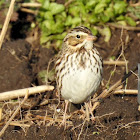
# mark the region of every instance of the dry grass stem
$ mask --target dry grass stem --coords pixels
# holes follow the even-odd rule
[[[39,119],[40,119],[44,121],[44,120],[47,121],[52,121],[60,123],[62,122],[62,119],[58,119],[45,116],[42,116],[38,115],[34,118]],[[72,124],[72,122],[70,121],[66,121],[67,124]]]
[[[108,97],[112,91],[113,91],[117,88],[122,84],[123,84],[128,77],[131,76],[132,72],[130,71],[125,75],[123,76],[125,77],[123,77],[119,80],[113,85],[108,89],[105,89],[98,97],[93,100],[94,104],[92,108],[92,113],[96,108],[96,107],[100,105],[100,102],[96,102],[95,101],[96,101],[101,98],[102,99]],[[136,66],[133,70],[133,71],[137,70],[138,67]]]
[[[36,8],[41,7],[41,4],[39,3],[22,3],[21,6],[24,7],[38,7]]]
[[[25,8],[23,8],[19,9],[23,12],[26,12],[27,13],[36,15],[38,12],[38,11]]]
[[[83,129],[86,121],[85,119],[82,125],[81,130],[78,136],[77,140],[80,140],[80,137],[83,131]]]
[[[52,86],[43,85],[41,86],[33,87],[22,89],[11,91],[0,93],[0,101],[2,101],[16,98],[25,96],[28,89],[29,92],[29,96],[30,95],[43,92],[47,91],[51,91],[55,88]]]
[[[104,117],[113,115],[115,112],[110,112],[112,113],[105,114],[101,116],[96,116],[95,119],[100,119]]]
[[[2,129],[0,132],[0,138],[5,131],[11,122],[17,114],[21,108],[21,107],[27,99],[28,97],[28,92],[29,94],[28,89],[26,93],[26,94],[23,100],[13,114],[9,120],[6,124]]]
[[[137,27],[125,26],[115,23],[106,23],[110,26],[112,26],[116,28],[123,29],[121,28],[128,30],[136,31],[140,31],[140,27]]]
[[[130,89],[123,89],[119,90],[114,91],[113,95],[114,94],[128,94],[137,95],[138,94],[138,90]]]
[[[120,80],[117,82],[107,90],[106,88],[98,97],[93,100],[93,101],[97,101],[98,99],[108,97],[110,94],[109,93],[116,89],[120,84],[121,84],[122,80]],[[92,113],[96,108],[96,107],[100,105],[100,102],[95,102],[92,108]]]
[[[2,108],[0,108],[0,123],[2,119]]]
[[[123,29],[122,27],[120,39],[121,41],[121,46],[119,47],[122,47],[121,52],[117,59],[115,60],[118,61],[119,61],[120,57],[123,56],[126,63],[126,60],[124,56],[124,44],[122,40],[123,33]],[[117,66],[115,63],[114,69],[111,73],[108,81],[106,85],[108,86],[110,83],[111,78],[113,75],[113,73],[115,73]],[[126,65],[127,67],[127,62]]]
[[[138,111],[140,111],[140,104],[138,107]]]
[[[9,125],[14,126],[26,127],[30,127],[30,125],[28,124],[21,124],[20,122],[12,121],[12,123],[11,121]],[[6,124],[4,122],[2,123],[0,123],[0,126]]]
[[[109,96],[109,93],[116,89],[119,85],[120,87],[120,85],[122,82],[122,80],[117,81],[113,86],[112,85],[109,89],[105,89],[97,98],[95,98],[96,101],[101,98],[105,98],[105,97]]]
[[[120,131],[121,129],[130,127],[130,125],[136,124],[140,124],[140,121],[134,121],[132,122],[131,122],[127,124],[126,124],[119,128]]]
[[[11,0],[10,6],[5,20],[1,33],[0,38],[0,50],[2,45],[6,32],[7,32],[8,25],[10,21],[12,13],[13,13],[15,0]]]
[[[140,2],[136,3],[133,4],[132,2],[130,5],[131,6],[135,7],[140,6]]]
[[[103,61],[103,64],[106,65],[117,65],[121,66],[124,65],[125,67],[127,62],[128,64],[128,61],[121,61],[117,60],[119,61]]]

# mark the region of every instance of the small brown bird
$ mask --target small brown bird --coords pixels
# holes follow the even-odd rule
[[[62,49],[56,61],[55,65],[56,79],[58,91],[62,96],[64,99],[75,104],[79,104],[84,102],[95,93],[101,83],[103,70],[102,63],[102,58],[101,58],[99,53],[96,49],[93,43],[96,39],[96,37],[92,35],[92,32],[87,28],[83,26],[79,26],[71,30],[66,36],[63,41]],[[65,113],[66,113],[67,107],[68,102],[67,101],[65,109]]]

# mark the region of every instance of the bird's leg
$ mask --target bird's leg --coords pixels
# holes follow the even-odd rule
[[[86,114],[87,118],[88,121],[89,119],[89,114],[91,114],[91,120],[94,121],[95,121],[95,118],[93,114],[92,109],[91,101],[90,100],[87,104],[85,101]]]
[[[88,103],[89,107],[88,105],[91,116],[91,120],[94,121],[95,121],[95,118],[92,111],[92,108],[91,99]]]
[[[85,109],[86,116],[86,120],[89,121],[89,110],[88,105],[85,101],[85,105],[86,111]]]
[[[61,125],[64,125],[65,128],[66,125],[66,114],[68,107],[68,105],[69,101],[67,100],[65,100],[65,109],[62,122]]]

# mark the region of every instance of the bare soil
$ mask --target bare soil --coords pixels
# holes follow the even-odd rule
[[[101,100],[101,103],[94,113],[96,118],[94,122],[81,119],[84,115],[79,112],[75,113],[68,113],[68,115],[71,115],[67,123],[66,128],[60,125],[62,120],[62,116],[64,111],[64,102],[62,98],[59,103],[59,98],[56,93],[56,89],[52,92],[46,92],[38,95],[30,96],[27,102],[22,108],[19,114],[15,117],[14,121],[29,120],[24,124],[28,124],[31,126],[29,127],[11,125],[7,128],[4,134],[1,139],[4,140],[50,140],[74,140],[78,139],[83,140],[83,139],[88,140],[140,140],[140,121],[140,113],[138,110],[137,95],[112,95],[105,99]],[[53,58],[56,53],[57,52],[53,49],[42,48],[41,46],[33,46],[26,42],[27,34],[26,35],[15,39],[11,37],[10,41],[5,41],[0,52],[0,92],[8,91],[18,89],[29,87],[35,85],[40,85],[41,83],[37,76],[38,73],[42,70],[46,70],[50,59]],[[139,33],[134,31],[130,31],[118,29],[112,27],[112,36],[110,42],[106,43],[102,36],[98,37],[98,41],[95,43],[99,45],[97,48],[104,60],[109,60],[113,56],[118,58],[123,49],[123,56],[125,57],[121,56],[120,61],[125,59],[129,61],[128,66],[128,70],[133,70],[136,65],[140,62],[140,40]],[[98,93],[99,95],[106,87],[107,82],[109,86],[113,85],[116,81],[123,77],[126,72],[126,66],[117,66],[115,70],[113,65],[104,65],[104,76],[103,83]],[[2,122],[6,122],[9,118],[18,105],[18,100],[14,100],[10,101],[0,102],[3,107],[3,115]],[[127,89],[137,89],[137,71],[128,78]],[[49,118],[54,118],[54,115],[56,120],[49,119],[45,121],[45,120],[37,116],[44,117],[46,113]],[[43,101],[48,101],[43,105],[39,104]],[[114,69],[114,73],[112,76],[110,75]],[[4,125],[0,125],[0,131]],[[60,122],[56,119],[58,118],[61,120]],[[56,108],[61,110],[59,112]],[[52,84],[56,86],[53,82]],[[16,30],[13,31],[16,33]]]

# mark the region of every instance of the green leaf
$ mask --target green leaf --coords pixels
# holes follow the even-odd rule
[[[107,16],[102,13],[101,12],[100,17],[101,21],[104,23],[105,23],[110,20],[109,16]]]
[[[120,21],[121,20],[125,20],[125,17],[123,15],[119,15],[121,16],[116,17],[116,20]]]
[[[43,4],[45,0],[37,0],[38,2]]]
[[[64,30],[64,25],[61,21],[57,21],[59,22],[56,22],[55,26],[54,26],[52,34],[53,33],[62,33]]]
[[[108,7],[104,12],[105,16],[109,17],[109,19],[112,18],[116,17],[115,16],[114,10],[113,10],[112,6]]]
[[[38,73],[38,78],[41,79],[41,80],[44,84],[46,81],[47,70],[43,70]]]
[[[3,4],[5,3],[5,0],[1,0],[0,3],[0,10],[2,5]]]
[[[88,15],[87,14],[85,5],[81,2],[79,0],[79,2],[78,5],[79,3],[80,14],[82,14],[82,16]]]
[[[32,29],[35,28],[36,24],[34,22],[31,23],[31,27]],[[1,29],[1,26],[0,26],[0,29]],[[1,25],[1,24],[0,24]]]
[[[107,5],[108,4],[104,3],[101,2],[97,4],[94,10],[96,15],[97,14],[98,14],[104,11],[104,9]]]
[[[50,6],[50,1],[48,0],[44,0],[44,3],[42,0],[41,4],[42,2],[42,8],[47,9],[48,10]]]
[[[45,43],[50,39],[46,36],[48,35],[42,34],[40,38],[40,44],[43,44]]]
[[[118,21],[117,23],[122,25],[125,26],[127,25],[126,22],[127,21]]]
[[[68,16],[65,23],[65,26],[71,26],[71,25],[75,26],[81,23],[81,18],[80,17],[76,17],[72,18],[71,16]]]
[[[80,10],[78,6],[72,6],[71,8],[70,6],[68,13],[71,15],[76,17],[79,16],[80,12]]]
[[[63,20],[65,22],[66,17],[67,18],[66,12],[62,12],[62,13],[55,15],[55,17],[56,21],[60,21],[62,23]]]
[[[116,57],[117,56],[111,56],[110,59],[114,61],[115,61]]]
[[[87,17],[88,22],[92,23],[93,24],[97,23],[99,21],[97,16],[94,14],[90,15]]]
[[[95,132],[97,131],[93,132],[93,135],[99,135],[101,133],[99,132]]]
[[[66,20],[65,25],[65,26],[69,26],[72,25],[72,16],[69,15]]]
[[[98,30],[94,27],[92,28],[90,28],[92,32],[93,35],[97,35],[98,34]]]
[[[79,17],[74,17],[72,20],[72,24],[75,25],[82,23],[81,22],[81,18]]]
[[[44,18],[47,20],[53,20],[53,16],[51,12],[49,11],[48,11],[44,13]]]
[[[111,32],[109,27],[104,27],[103,31],[101,28],[100,33],[106,37],[104,39],[106,43],[107,42],[110,40],[111,36]]]
[[[102,0],[102,2],[104,2],[108,4],[109,3],[111,3],[111,0]]]
[[[63,37],[65,37],[67,33],[65,32],[64,31],[61,35],[59,34],[60,35],[55,35],[55,38],[53,39],[61,40],[65,38]]]
[[[88,9],[95,7],[95,5],[99,2],[96,0],[89,0],[88,2],[87,0],[86,7]]]
[[[43,20],[42,26],[44,26],[43,29],[47,28],[45,29],[49,30],[53,29],[53,28],[55,24],[56,23],[52,20],[45,20],[44,22]]]
[[[125,17],[127,23],[132,26],[136,26],[136,22],[130,17],[125,16],[127,17]]]
[[[53,2],[51,3],[50,4],[49,10],[51,11],[52,15],[55,15],[64,11],[65,7],[63,6],[65,5],[59,4]]]
[[[103,33],[104,31],[105,38],[105,42],[108,42],[110,40],[111,36],[111,32],[109,27],[105,27],[107,28],[104,28]]]
[[[114,5],[115,15],[121,14],[125,12],[126,12],[127,3],[124,1],[116,1]]]
[[[57,40],[56,43],[56,47],[54,47],[58,50],[60,50],[62,47],[62,40]]]
[[[41,22],[44,18],[45,12],[40,11],[38,16],[38,20],[39,18]]]

